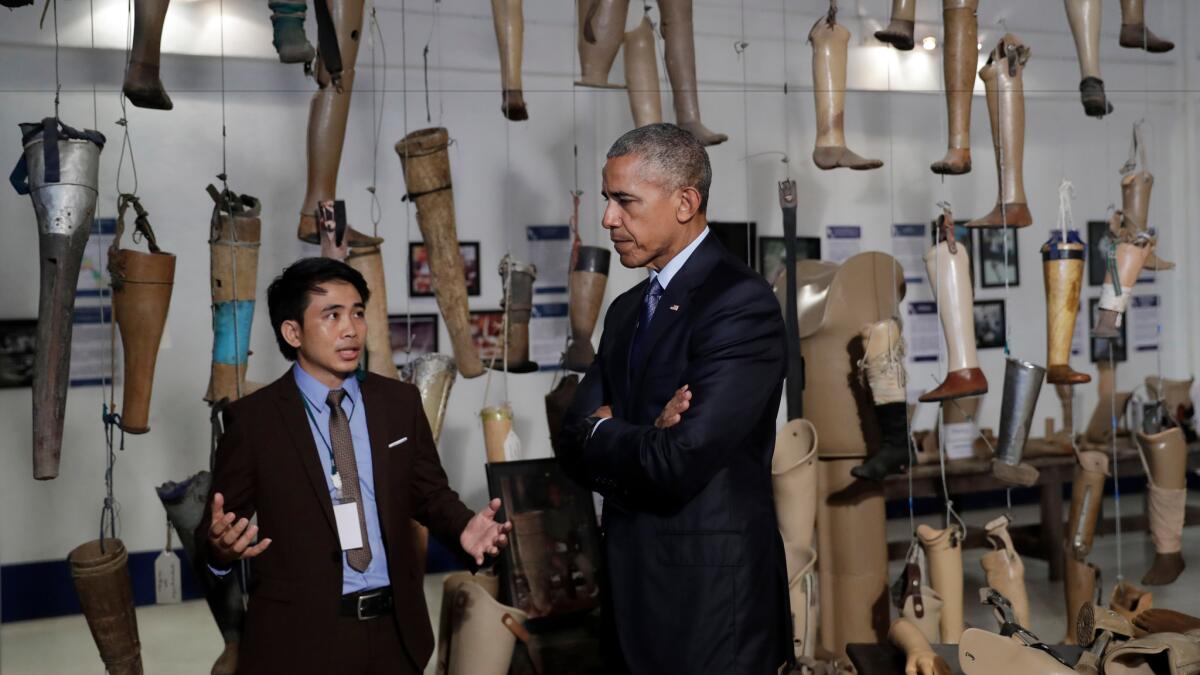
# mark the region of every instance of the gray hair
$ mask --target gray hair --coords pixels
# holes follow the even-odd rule
[[[692,186],[699,192],[701,199],[699,211],[703,214],[706,210],[712,177],[711,165],[705,148],[692,133],[676,125],[667,123],[656,123],[633,129],[616,140],[607,153],[609,159],[632,155],[640,159],[643,167],[653,174],[652,179],[669,191]]]

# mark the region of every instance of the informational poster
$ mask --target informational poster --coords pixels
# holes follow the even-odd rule
[[[973,456],[973,447],[974,441],[978,436],[978,424],[974,421],[967,422],[943,424],[943,446],[948,460],[969,459]]]
[[[926,278],[923,257],[927,247],[925,242],[926,236],[926,224],[893,224],[892,229],[892,255],[901,264],[906,284],[925,284]]]
[[[70,347],[71,355],[69,374],[70,386],[108,386],[110,376],[115,372],[117,381],[120,382],[121,346],[119,338],[114,340],[112,332],[112,315],[110,306],[80,306],[76,305],[73,318],[73,333]],[[115,368],[112,357],[115,349],[116,357]]]
[[[526,227],[529,261],[537,270],[537,276],[533,286],[535,295],[546,295],[567,294],[572,239],[569,225],[532,225]]]
[[[530,359],[543,370],[554,370],[558,368],[566,345],[566,339],[569,333],[568,304],[564,302],[534,304],[529,328],[530,338]]]
[[[937,306],[935,302],[927,301],[912,301],[907,304],[907,316],[905,321],[904,330],[907,342],[909,359],[913,362],[937,362],[941,337],[937,313]]]
[[[1159,329],[1160,325],[1159,310],[1159,295],[1134,295],[1131,300],[1125,319],[1130,323],[1129,333],[1134,351],[1140,352],[1157,351],[1159,342]]]
[[[826,231],[825,260],[839,264],[861,251],[861,226],[853,225],[828,225]]]

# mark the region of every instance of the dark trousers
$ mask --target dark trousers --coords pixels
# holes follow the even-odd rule
[[[418,675],[421,671],[409,655],[402,642],[394,615],[390,614],[362,621],[355,618],[339,617],[337,625],[336,647],[341,660],[337,672],[341,675]]]

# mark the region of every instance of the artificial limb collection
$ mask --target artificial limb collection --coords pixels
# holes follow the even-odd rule
[[[828,15],[818,20],[811,30],[808,37],[813,53],[812,69],[813,77],[813,90],[816,108],[817,134],[812,158],[815,165],[822,170],[845,168],[856,170],[867,170],[881,168],[883,164],[882,160],[864,158],[847,148],[844,130],[846,76],[850,31],[836,21],[836,9],[831,9]]]

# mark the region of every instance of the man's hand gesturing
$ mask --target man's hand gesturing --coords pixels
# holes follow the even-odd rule
[[[263,539],[253,546],[251,544],[258,532],[258,525],[250,525],[248,519],[244,518],[238,520],[235,513],[226,513],[223,508],[224,502],[223,495],[218,492],[213,495],[211,523],[209,533],[209,542],[214,560],[224,567],[236,560],[253,558],[265,551],[272,541],[268,538]]]
[[[483,565],[485,555],[490,556],[497,556],[508,543],[508,535],[512,529],[512,522],[497,523],[494,519],[501,506],[501,499],[494,498],[470,520],[460,536],[460,544],[466,553],[472,557],[477,565]]]

